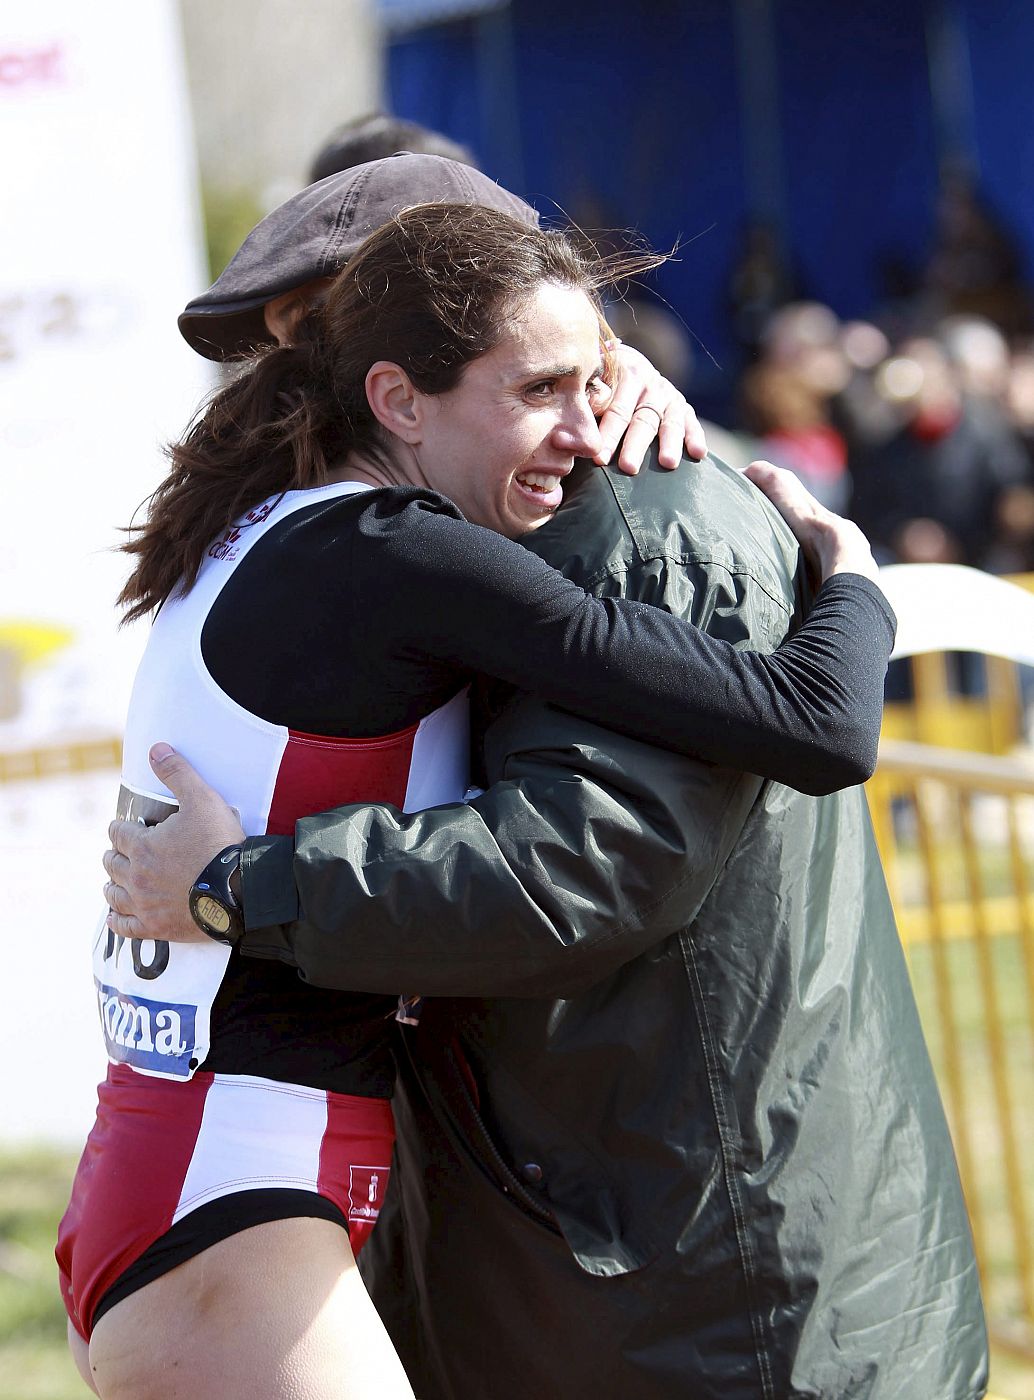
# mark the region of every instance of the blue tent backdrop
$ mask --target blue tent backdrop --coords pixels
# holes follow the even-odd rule
[[[598,0],[589,8],[548,0],[511,0],[510,5],[467,5],[465,17],[444,22],[431,12],[441,6],[396,0],[409,11],[409,27],[390,35],[387,66],[390,108],[472,146],[490,173],[546,210],[556,209],[590,227],[638,227],[656,247],[683,241],[679,259],[656,274],[654,285],[684,320],[700,346],[691,392],[705,410],[724,411],[741,361],[729,331],[728,279],[747,219],[753,215],[774,222],[808,292],[846,316],[868,315],[880,304],[880,263],[890,257],[918,267],[931,241],[940,162],[963,162],[1029,253],[1034,252],[1034,91],[1027,71],[1034,48],[1034,7],[1007,0],[706,0],[652,0],[634,8],[621,0]]]

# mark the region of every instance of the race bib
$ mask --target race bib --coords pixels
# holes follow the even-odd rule
[[[162,941],[124,938],[113,933],[103,920],[94,946],[93,971],[102,1028],[109,1059],[145,1074],[170,1079],[189,1079],[204,1061],[209,1051],[211,1008],[228,964],[231,948],[212,941],[206,944],[172,944]],[[176,811],[176,804],[168,798],[137,792],[124,785],[120,788],[117,817],[153,826]]]

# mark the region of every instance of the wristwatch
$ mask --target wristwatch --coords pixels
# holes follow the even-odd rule
[[[239,874],[243,843],[225,847],[205,868],[192,885],[189,895],[189,907],[191,915],[201,930],[216,942],[232,946],[238,942],[244,931],[244,922],[241,904],[231,885],[231,881],[239,887]]]

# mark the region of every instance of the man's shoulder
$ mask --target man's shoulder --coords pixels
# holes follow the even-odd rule
[[[575,468],[562,510],[525,542],[545,560],[592,591],[637,593],[630,575],[673,567],[693,570],[700,578],[736,577],[754,585],[791,612],[795,607],[798,546],[791,532],[765,498],[745,477],[710,456],[701,464],[684,461],[676,471],[661,470],[652,455],[636,477],[582,463]],[[606,588],[606,582],[621,578],[619,589]]]

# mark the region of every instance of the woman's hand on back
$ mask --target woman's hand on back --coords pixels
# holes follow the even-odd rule
[[[819,503],[792,472],[764,461],[754,461],[743,472],[768,498],[782,516],[794,534],[819,583],[838,573],[858,573],[878,583],[878,570],[867,539],[857,525],[833,513]]]
[[[619,343],[614,356],[617,367],[616,384],[605,386],[596,407],[602,446],[594,460],[602,466],[609,463],[619,442],[623,439],[616,466],[630,476],[637,473],[653,440],[658,439],[658,461],[663,468],[674,469],[680,464],[684,453],[695,460],[703,459],[707,450],[705,436],[695,413],[681,392],[659,373],[640,351]]]

